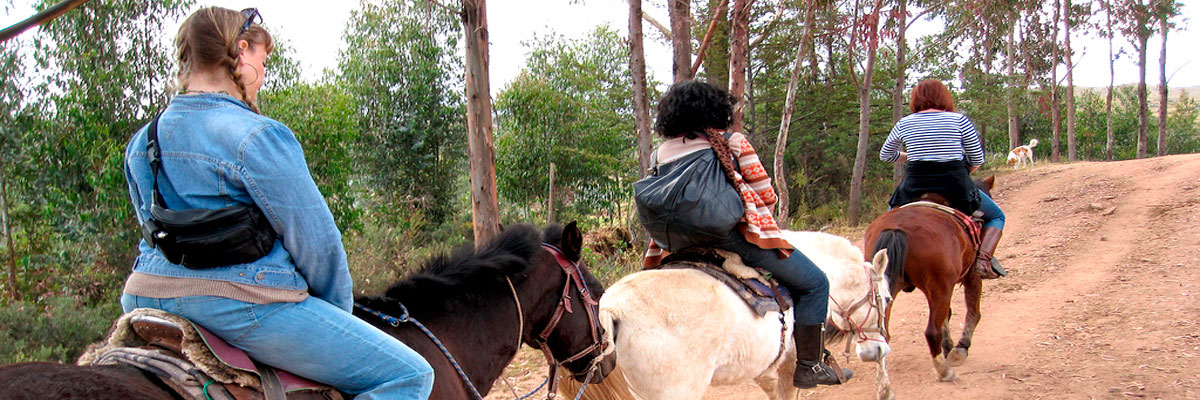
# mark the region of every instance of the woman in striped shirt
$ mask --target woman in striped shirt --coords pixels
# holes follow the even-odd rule
[[[742,133],[732,133],[727,140],[723,134],[730,125],[734,99],[728,92],[699,81],[683,81],[673,85],[660,101],[655,129],[665,140],[657,150],[658,165],[668,164],[696,151],[714,150],[723,170],[745,200],[745,216],[728,238],[711,245],[739,254],[746,265],[766,269],[791,293],[794,305],[794,323],[793,336],[797,350],[797,361],[792,384],[799,388],[811,388],[817,385],[835,385],[841,382],[834,369],[822,361],[824,350],[822,332],[828,309],[829,284],[826,276],[814,263],[782,238],[770,209],[778,200],[769,177],[750,143]],[[644,262],[645,267],[657,266],[663,254],[662,247],[652,241]],[[845,380],[854,374],[848,368],[840,372]]]
[[[972,123],[965,115],[955,112],[952,95],[939,80],[923,80],[914,88],[910,105],[913,112],[896,123],[881,149],[879,158],[887,162],[906,162],[906,176],[888,202],[892,208],[914,201],[924,193],[938,193],[947,198],[951,206],[970,215],[979,210],[985,220],[980,248],[974,267],[975,272],[985,279],[993,279],[1006,274],[992,255],[1001,237],[1005,219],[1003,212],[988,195],[976,187],[968,176],[984,163],[984,153],[980,139]],[[908,151],[901,151],[901,145]]]

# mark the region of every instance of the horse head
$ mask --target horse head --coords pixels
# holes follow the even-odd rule
[[[528,311],[535,320],[532,328],[523,339],[525,343],[543,351],[553,374],[558,364],[565,367],[576,381],[598,383],[614,368],[616,360],[614,356],[609,356],[611,344],[607,339],[598,317],[598,300],[605,291],[601,283],[581,262],[583,236],[574,221],[565,226],[553,225],[547,227],[543,234],[544,252],[533,259],[535,265],[526,281],[540,283],[546,292]]]
[[[975,186],[991,197],[990,191],[993,189],[995,181],[995,175],[991,175],[986,178],[981,179],[975,178],[972,179]]]

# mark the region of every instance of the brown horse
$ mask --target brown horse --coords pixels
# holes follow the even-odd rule
[[[908,292],[918,288],[925,294],[929,308],[929,317],[925,333],[936,373],[941,381],[953,381],[956,377],[951,367],[961,365],[967,357],[974,330],[980,319],[981,278],[971,268],[976,256],[976,248],[968,233],[953,216],[937,209],[926,207],[905,207],[893,209],[875,219],[867,229],[864,241],[867,249],[873,249],[872,253],[885,248],[890,260],[886,273],[893,297],[901,290]],[[954,345],[949,330],[952,294],[956,283],[961,283],[964,288],[967,311],[962,334],[958,344]],[[974,184],[989,194],[994,184],[994,175],[981,181],[976,180]],[[927,200],[947,204],[942,196],[928,193]],[[889,332],[892,303],[886,309]]]
[[[555,363],[564,366],[578,381],[590,376],[593,383],[602,380],[615,365],[615,357],[592,363],[603,351],[598,322],[594,317],[595,304],[586,304],[584,290],[597,300],[604,288],[584,267],[578,266],[578,280],[567,270],[578,265],[583,236],[573,222],[564,227],[554,225],[541,234],[526,224],[510,227],[481,250],[465,247],[451,255],[433,258],[418,272],[388,289],[383,296],[355,299],[360,303],[389,315],[401,316],[400,303],[407,307],[410,316],[424,324],[443,343],[481,394],[486,394],[515,355],[521,343],[547,349]],[[24,363],[0,367],[0,399],[100,399],[127,400],[180,398],[153,374],[126,366],[79,366],[48,363]],[[435,370],[435,381],[431,399],[468,399],[473,397],[449,361],[429,338],[408,322],[393,327],[376,316],[356,311],[357,315],[396,337],[424,356]],[[568,266],[559,261],[558,250]]]

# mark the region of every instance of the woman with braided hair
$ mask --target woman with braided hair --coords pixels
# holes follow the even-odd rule
[[[782,238],[769,207],[778,201],[769,177],[745,135],[735,132],[726,139],[725,131],[730,125],[734,99],[725,91],[705,83],[693,80],[675,83],[660,101],[655,129],[666,140],[656,149],[658,166],[670,163],[698,151],[714,150],[728,181],[732,183],[746,201],[745,216],[728,238],[711,245],[738,254],[747,265],[765,269],[790,291],[794,304],[794,322],[793,337],[797,351],[797,363],[792,385],[801,388],[839,384],[840,380],[832,367],[824,363],[823,326],[826,320],[829,285],[826,276],[815,264]],[[647,267],[657,266],[663,255],[662,247],[652,241],[643,264]],[[853,373],[847,369],[840,371],[847,380]]]
[[[433,370],[423,357],[391,336],[352,315],[352,282],[339,230],[308,169],[300,144],[289,127],[259,114],[254,101],[265,76],[264,62],[272,50],[272,38],[259,24],[261,17],[256,9],[237,11],[212,6],[196,11],[185,20],[177,33],[178,93],[155,121],[136,132],[126,149],[125,170],[131,199],[140,224],[153,224],[160,210],[214,210],[239,206],[255,207],[269,223],[259,254],[252,254],[253,261],[200,267],[188,264],[188,254],[174,263],[155,230],[139,243],[139,253],[120,302],[126,312],[139,307],[160,309],[188,318],[261,362],[334,387],[363,399],[427,399],[432,390]]]

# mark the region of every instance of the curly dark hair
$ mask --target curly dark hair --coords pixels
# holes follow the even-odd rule
[[[721,89],[700,81],[689,80],[675,83],[661,99],[658,108],[658,117],[655,124],[655,129],[662,137],[670,139],[681,137],[688,139],[696,139],[702,136],[710,142],[727,180],[731,183],[737,183],[737,167],[733,161],[733,152],[724,136],[708,129],[725,130],[731,125],[733,108],[736,99],[727,92]]]
[[[664,138],[674,138],[682,136],[691,139],[700,137],[706,128],[724,129],[730,126],[734,99],[728,92],[703,82],[694,80],[675,82],[659,102],[655,131]]]

